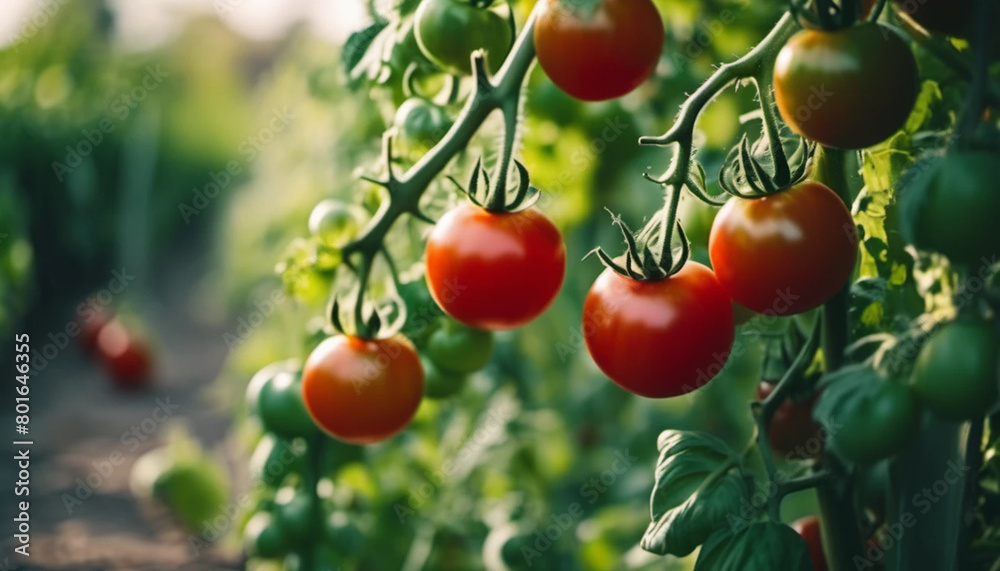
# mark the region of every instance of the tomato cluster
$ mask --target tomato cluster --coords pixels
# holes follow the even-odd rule
[[[152,380],[153,370],[152,351],[146,339],[140,333],[133,317],[116,317],[112,308],[91,304],[86,306],[78,322],[80,333],[80,343],[85,351],[95,354],[117,387],[125,389],[137,389],[147,387]]]

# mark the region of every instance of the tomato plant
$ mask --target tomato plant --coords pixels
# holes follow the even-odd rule
[[[798,33],[782,49],[775,64],[774,87],[777,105],[783,119],[796,133],[826,146],[843,149],[860,149],[882,142],[902,127],[916,102],[918,77],[916,62],[908,46],[895,32],[878,24],[864,23],[839,31],[806,30]]]
[[[427,284],[436,302],[448,315],[472,328],[487,330],[508,330],[522,326],[540,315],[554,300],[562,285],[565,274],[566,252],[559,230],[537,210],[529,209],[512,213],[494,213],[470,203],[453,209],[440,219],[428,238],[426,250]]]
[[[847,459],[864,464],[870,464],[899,452],[910,440],[914,433],[919,417],[919,406],[911,388],[902,382],[883,380],[876,378],[864,378],[865,383],[849,402],[827,415],[817,408],[817,420],[828,423],[829,441],[835,449]]]
[[[415,26],[417,42],[425,55],[444,70],[451,74],[467,75],[472,72],[470,55],[479,48],[486,51],[487,67],[493,73],[500,69],[511,46],[513,38],[510,26],[501,15],[493,11],[479,7],[466,0],[423,0],[417,10]]]
[[[855,226],[850,213],[837,195],[821,183],[808,181],[781,192],[754,200],[732,199],[721,209],[714,222],[709,243],[709,253],[719,281],[736,302],[756,312],[774,315],[790,315],[804,312],[822,305],[846,284],[854,270],[857,257],[857,242]]]
[[[308,417],[302,395],[302,385],[301,374],[296,363],[288,362],[276,364],[264,369],[253,378],[248,386],[247,397],[251,410],[257,414],[265,430],[286,438],[307,437],[315,433],[316,429]]]
[[[946,325],[933,335],[922,350],[915,364],[913,374],[913,388],[923,406],[936,415],[947,420],[973,420],[983,415],[996,401],[998,396],[1000,336],[995,322],[978,320],[973,318],[963,318]]]
[[[701,264],[691,262],[670,278],[654,281],[638,281],[606,268],[588,292],[584,307],[583,318],[587,348],[599,368],[612,380],[627,391],[649,398],[675,397],[700,388],[717,375],[728,360],[734,337],[734,328],[731,301],[711,271]],[[663,363],[670,363],[669,368],[663,369]]]
[[[652,74],[660,57],[664,42],[664,29],[659,12],[650,0],[608,0],[597,3],[577,5],[563,0],[543,0],[543,8],[538,17],[534,32],[534,40],[540,65],[554,83],[571,96],[586,101],[600,101],[620,97],[632,91]]]
[[[405,428],[417,410],[423,394],[424,376],[418,356],[411,342],[402,337],[374,340],[339,335],[323,341],[308,358],[304,366],[301,389],[309,415],[317,425],[333,437],[350,443],[369,444],[390,438]]]

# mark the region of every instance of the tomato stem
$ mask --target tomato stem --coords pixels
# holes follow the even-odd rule
[[[535,59],[533,33],[540,2],[528,19],[505,62],[494,77],[489,77],[483,64],[482,53],[473,54],[475,87],[452,126],[440,141],[403,174],[397,176],[391,169],[391,145],[387,143],[387,179],[378,183],[387,189],[387,196],[360,236],[341,250],[349,268],[355,271],[360,287],[355,300],[355,317],[362,316],[365,292],[374,261],[394,223],[405,214],[423,219],[419,204],[420,199],[431,183],[448,165],[454,157],[463,151],[490,114],[497,109],[503,110],[506,120],[515,122],[514,132],[505,133],[505,149],[513,147],[513,141],[516,136],[516,120],[521,88]],[[368,337],[360,318],[358,335]],[[358,257],[362,258],[356,266],[351,257]]]

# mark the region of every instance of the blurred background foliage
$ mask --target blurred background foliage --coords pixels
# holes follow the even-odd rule
[[[127,46],[121,4],[81,0],[62,5],[45,27],[0,49],[0,255],[0,332],[6,335],[24,313],[41,314],[106,282],[109,268],[125,267],[141,281],[128,295],[138,303],[155,294],[159,278],[194,263],[204,276],[192,294],[204,322],[230,324],[279,286],[294,294],[232,352],[221,378],[205,388],[206,398],[239,419],[232,440],[248,458],[260,436],[254,423],[246,422],[242,394],[252,373],[273,361],[305,356],[322,335],[323,315],[336,271],[316,271],[309,259],[307,219],[312,208],[325,197],[351,201],[373,212],[379,191],[356,176],[379,174],[380,139],[402,100],[401,73],[381,85],[363,82],[349,87],[340,52],[346,33],[320,34],[302,22],[262,41],[226,26],[228,11],[177,9],[170,36],[152,46]],[[708,389],[670,402],[630,397],[602,376],[586,355],[579,326],[583,295],[601,268],[595,259],[575,263],[597,244],[615,251],[622,241],[605,208],[622,215],[635,228],[661,204],[660,188],[642,179],[643,171],[663,171],[669,154],[635,144],[639,135],[664,133],[681,101],[719,64],[747,51],[775,23],[783,3],[715,0],[656,0],[667,28],[667,46],[655,79],[621,101],[584,105],[559,92],[536,66],[529,81],[519,153],[543,195],[540,206],[563,230],[571,261],[563,293],[543,318],[516,333],[499,335],[495,358],[457,397],[425,402],[410,430],[384,444],[361,450],[340,446],[341,457],[329,471],[330,544],[346,568],[515,569],[526,566],[521,547],[536,549],[537,533],[570,514],[573,521],[531,566],[544,569],[689,568],[694,562],[656,559],[636,547],[648,522],[656,436],[664,428],[707,430],[742,448],[751,433],[748,405],[758,381],[760,326],[751,322],[738,333],[750,350],[733,360]],[[715,102],[700,120],[698,135],[710,179],[742,129],[740,115],[753,109],[751,90],[732,90]],[[427,224],[405,220],[394,229],[389,246],[406,265],[418,265]],[[470,148],[447,172],[464,181],[476,157],[494,155],[499,126],[489,122]],[[712,210],[685,202],[682,214],[698,260],[704,261]],[[329,0],[342,28],[361,28],[371,16],[359,0]],[[436,217],[459,197],[443,177],[430,191],[428,212]],[[809,494],[788,502],[788,519],[812,511]],[[620,475],[611,471],[620,454],[637,458]],[[401,147],[402,168],[420,155]],[[533,2],[514,3],[521,23]],[[229,7],[234,12],[254,9],[249,2]],[[437,475],[461,458],[443,481]],[[441,87],[428,77],[424,89]]]

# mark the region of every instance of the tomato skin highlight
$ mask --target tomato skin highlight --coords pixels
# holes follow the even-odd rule
[[[850,279],[857,260],[857,238],[855,224],[846,206],[832,190],[818,182],[806,181],[784,191],[759,199],[731,199],[722,207],[714,223],[709,243],[709,255],[719,281],[736,302],[755,312],[773,315],[793,315],[819,307],[834,296]]]
[[[783,119],[794,132],[825,146],[843,149],[862,149],[884,141],[903,126],[914,106],[918,93],[918,71],[915,58],[904,40],[888,28],[872,23],[864,23],[839,31],[804,30],[792,37],[780,52],[776,60],[774,76],[774,90],[777,106]]]
[[[566,252],[559,230],[537,210],[531,208],[515,213],[492,213],[469,202],[451,210],[441,218],[428,238],[426,250],[426,277],[429,290],[436,303],[451,317],[474,329],[491,330],[510,330],[524,325],[537,317],[549,307],[559,292],[565,276]]]
[[[660,14],[650,0],[606,0],[596,7],[593,15],[583,14],[580,7],[569,7],[560,0],[542,0],[545,4],[535,24],[534,39],[539,63],[551,80],[569,95],[584,101],[601,101],[620,97],[632,91],[652,75],[663,49],[665,31]]]
[[[423,395],[424,375],[416,349],[408,339],[399,335],[386,339],[369,340],[341,335],[325,339],[307,359],[303,372],[302,389],[306,408],[315,423],[334,438],[354,444],[370,444],[390,438],[403,430],[415,414]]]
[[[727,360],[735,337],[731,301],[709,268],[695,262],[688,262],[678,273],[662,281],[637,281],[607,269],[596,279],[584,302],[583,329],[588,351],[600,369],[614,382],[631,393],[650,398],[665,398],[679,396],[700,388],[719,373]]]
[[[936,332],[922,350],[915,364],[913,374],[913,389],[924,406],[939,418],[950,421],[973,420],[985,414],[998,399],[998,376],[1000,337],[995,323],[970,319],[952,322]]]

